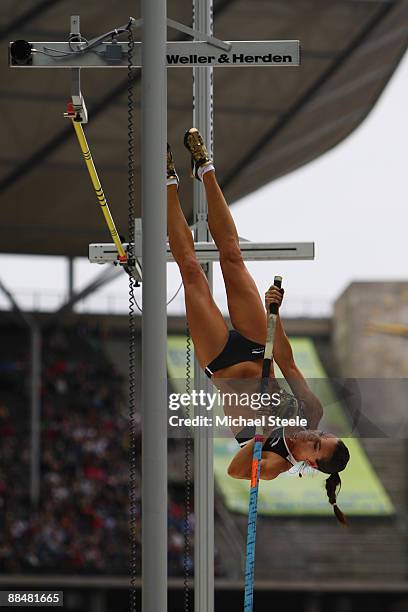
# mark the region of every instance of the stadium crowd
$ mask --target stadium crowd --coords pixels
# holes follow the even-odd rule
[[[21,345],[19,355],[0,354],[0,572],[66,572],[123,574],[128,572],[129,533],[128,528],[128,421],[123,377],[105,355],[100,331],[77,325],[68,331],[56,330],[44,336],[41,399],[41,494],[37,510],[30,507],[29,490],[30,438],[30,412],[28,395],[29,365],[26,343]],[[183,503],[169,489],[169,575],[181,575],[183,571],[183,538],[184,512]],[[136,537],[140,540],[141,527],[140,471],[139,467]],[[139,462],[140,458],[141,429],[140,414],[136,419]],[[194,561],[191,557],[188,562],[191,568]]]

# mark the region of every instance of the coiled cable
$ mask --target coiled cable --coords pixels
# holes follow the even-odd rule
[[[136,612],[136,587],[138,555],[138,547],[136,535],[137,504],[136,491],[137,465],[135,419],[136,389],[136,354],[135,321],[135,298],[134,294],[135,280],[132,273],[134,268],[134,225],[135,221],[134,202],[135,187],[134,182],[134,139],[133,116],[134,105],[133,94],[133,76],[132,71],[134,40],[131,26],[129,24],[127,56],[128,64],[127,75],[128,79],[127,88],[127,105],[128,111],[127,116],[128,138],[128,238],[129,298],[129,515],[130,549],[130,612]]]
[[[190,586],[191,572],[191,557],[190,516],[192,508],[192,446],[191,431],[186,429],[185,437],[184,456],[184,477],[185,481],[184,516],[183,532],[184,538],[183,563],[184,580],[183,585],[183,606],[184,612],[190,612],[191,608]],[[186,334],[186,393],[191,394],[191,338],[189,329],[187,325]],[[185,410],[186,419],[190,418],[190,408],[186,405]]]
[[[173,296],[171,297],[169,301],[167,301],[166,306],[167,306],[173,302],[181,290],[183,286],[183,282],[181,282],[177,290]],[[140,313],[143,313],[143,309],[142,308],[139,304],[135,298],[135,304],[137,308]]]

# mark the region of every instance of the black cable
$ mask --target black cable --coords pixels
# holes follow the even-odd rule
[[[135,532],[136,528],[137,509],[136,488],[137,466],[135,420],[136,385],[136,358],[135,319],[135,299],[134,295],[135,281],[131,272],[134,267],[134,196],[135,192],[134,181],[134,143],[133,114],[134,105],[133,92],[132,66],[134,43],[132,28],[128,29],[128,49],[127,53],[128,65],[127,99],[128,113],[128,227],[128,267],[130,272],[129,277],[129,438],[129,508],[130,554],[130,612],[136,612],[136,588],[138,552],[138,543]]]
[[[183,282],[182,280],[175,294],[171,297],[169,301],[167,301],[166,306],[167,306],[173,302],[181,290],[183,286]],[[143,309],[135,299],[135,304],[137,308],[140,313],[143,313]]]
[[[191,430],[187,428],[185,434],[184,463],[185,495],[183,536],[184,534],[183,569],[184,574],[183,593],[183,606],[184,612],[190,612],[191,608],[190,587],[191,572],[190,561],[191,549],[190,526],[190,517],[192,506],[192,447]],[[191,338],[189,330],[187,325],[186,334],[186,393],[191,394]],[[185,415],[187,419],[190,418],[190,409],[188,405],[185,409]]]
[[[70,51],[66,52],[48,47],[43,47],[43,52],[33,48],[33,52],[42,53],[56,59],[62,57],[80,55],[85,53],[99,46],[110,39],[111,42],[115,41],[118,36],[126,32],[130,32],[133,25],[136,21],[132,16],[127,24],[109,31],[93,39],[89,40],[82,36],[77,34],[71,34],[68,40],[68,44]],[[73,47],[73,43],[77,43],[79,45],[76,49]],[[53,54],[46,52],[51,50]]]

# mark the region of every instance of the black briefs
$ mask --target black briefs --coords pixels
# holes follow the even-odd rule
[[[238,331],[233,330],[228,332],[229,334],[227,342],[220,354],[209,364],[205,368],[205,372],[209,378],[217,371],[236,364],[248,361],[253,361],[264,357],[265,346],[254,342],[241,335]]]

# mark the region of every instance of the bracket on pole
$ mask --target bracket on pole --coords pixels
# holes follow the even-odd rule
[[[240,247],[244,260],[251,261],[292,260],[314,260],[314,242],[308,243],[309,242],[300,243],[256,243],[244,239],[240,239]],[[95,243],[89,245],[89,251],[88,256],[90,263],[104,264],[105,263],[115,263],[121,265],[121,262],[118,261],[117,250],[113,243]],[[201,264],[205,264],[211,262],[215,262],[219,260],[219,253],[215,244],[211,242],[195,242],[196,257]],[[135,261],[135,277],[140,283],[142,280],[142,237],[140,220],[136,218],[135,235],[135,242],[133,250]],[[174,262],[169,245],[167,245],[167,262]],[[128,252],[129,245],[126,242],[122,247]]]
[[[74,113],[77,121],[79,121],[84,124],[88,123],[88,115],[86,105],[81,91],[80,78],[80,68],[72,68],[71,94],[73,109]]]
[[[230,42],[223,41],[217,38],[192,28],[172,19],[167,18],[167,25],[172,28],[187,34],[198,40],[202,40],[205,41],[211,45],[226,51],[230,51],[232,46]]]
[[[9,67],[32,67],[47,66],[58,67],[57,62],[61,63],[59,67],[72,68],[89,67],[82,63],[79,59],[92,50],[96,56],[102,59],[106,66],[111,67],[123,63],[123,58],[126,53],[126,43],[122,44],[117,41],[117,37],[133,28],[141,27],[143,20],[130,17],[128,23],[113,29],[92,39],[88,40],[80,34],[80,18],[77,14],[71,17],[71,30],[67,41],[62,43],[51,43],[47,42],[34,43],[20,39],[9,43]],[[80,61],[74,61],[72,67],[64,63],[68,58],[75,58]],[[42,56],[43,62],[37,62],[38,56]]]
[[[81,91],[80,72],[81,68],[72,68],[71,71],[72,76],[71,85],[71,94],[73,109],[77,120],[85,124],[88,122],[88,115],[86,105]],[[82,39],[80,31],[80,15],[71,16],[71,25],[69,39],[70,43],[81,43]]]

